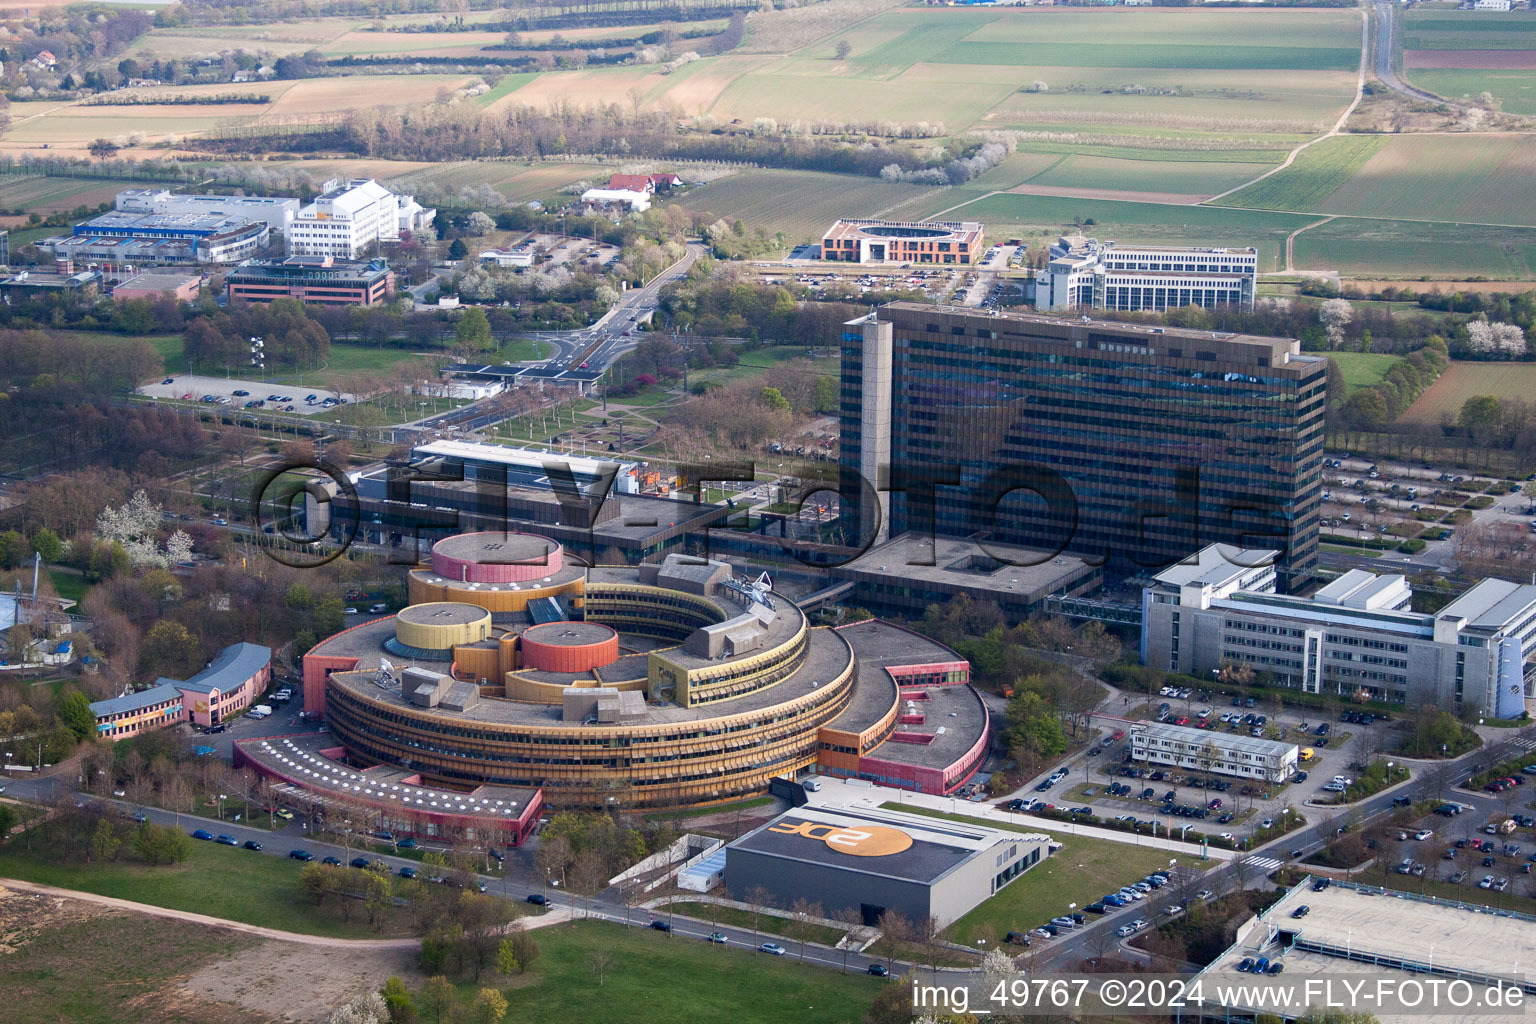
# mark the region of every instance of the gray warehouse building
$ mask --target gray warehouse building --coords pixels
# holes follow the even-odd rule
[[[828,913],[846,907],[859,911],[867,924],[876,924],[888,911],[898,911],[911,922],[932,917],[946,927],[1051,853],[1049,835],[1017,832],[880,809],[805,806],[782,815],[742,837],[726,848],[725,886],[733,899],[747,901],[750,891],[762,886],[781,907],[801,898],[817,902]]]

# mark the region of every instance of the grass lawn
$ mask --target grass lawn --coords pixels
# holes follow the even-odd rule
[[[774,957],[673,935],[670,940],[649,931],[603,922],[584,921],[570,927],[556,926],[533,932],[541,951],[533,972],[519,980],[524,983],[505,992],[510,1005],[509,1019],[525,1024],[567,1024],[571,1021],[623,1021],[627,1024],[687,1024],[724,1021],[745,1024],[856,1024],[884,982],[867,976],[835,972],[794,962],[794,946],[788,956]],[[463,982],[458,989],[462,999],[471,1000],[479,987],[496,984],[492,975],[479,982]],[[592,954],[603,949],[610,959],[600,978],[593,968]]]
[[[646,815],[647,820],[664,821],[731,813],[774,804],[774,798],[765,796],[735,802],[673,811],[661,812]],[[728,492],[720,491],[721,496]]]
[[[1160,868],[1166,868],[1171,857],[1167,851],[1108,840],[1053,833],[1053,839],[1062,843],[1062,848],[948,927],[944,935],[952,941],[973,946],[977,937],[999,942],[1010,930],[1028,931],[1067,911],[1068,903],[1076,903],[1079,908]],[[993,820],[937,812],[914,806],[889,802],[882,807],[1006,829],[1010,826]],[[1194,858],[1185,856],[1180,861],[1199,864]],[[1015,830],[1036,832],[1041,830],[1021,827]]]
[[[334,900],[319,908],[300,897],[298,879],[302,863],[195,840],[189,859],[173,866],[149,867],[132,859],[134,855],[126,850],[121,861],[84,864],[41,860],[29,855],[20,836],[0,849],[0,875],[143,903],[226,918],[275,929],[326,936],[359,938],[410,934],[403,914],[387,921],[382,932],[374,932],[360,906],[354,907],[351,922],[345,922]]]
[[[112,914],[27,930],[0,983],[10,1024],[53,1024],[63,1020],[76,1024],[117,1024],[127,1019],[206,1024],[261,1019],[255,1015],[201,1001],[181,991],[179,982],[208,963],[256,945],[262,940],[224,930],[142,915]]]
[[[48,568],[48,576],[60,598],[81,601],[89,586],[81,575],[56,568]]]
[[[1398,357],[1387,354],[1335,352],[1326,354],[1339,366],[1345,381],[1347,393],[1351,393],[1359,388],[1372,386],[1380,382],[1388,370]]]
[[[1383,147],[1381,136],[1340,136],[1327,139],[1301,151],[1291,166],[1222,200],[1223,205],[1276,210],[1303,211],[1313,210],[1348,181]]]
[[[751,912],[737,908],[698,902],[679,902],[657,908],[649,913],[656,918],[664,918],[668,911],[697,920],[721,924],[749,930],[754,926],[754,916]],[[758,915],[756,924],[758,931],[764,935],[773,935],[785,938],[792,954],[798,951],[799,936],[795,933],[795,922],[790,919],[769,914]],[[827,926],[811,925],[805,940],[832,946],[840,940],[844,931]]]

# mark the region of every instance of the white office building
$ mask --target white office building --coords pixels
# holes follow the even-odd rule
[[[1430,705],[1458,712],[1468,705],[1501,718],[1519,717],[1536,677],[1536,587],[1493,578],[1482,580],[1435,613],[1412,611],[1412,591],[1403,575],[1351,570],[1308,597],[1275,594],[1274,575],[1264,564],[1278,557],[1278,552],[1244,551],[1211,545],[1193,562],[1163,571],[1143,590],[1142,658],[1151,667],[1206,678],[1224,664],[1246,664],[1278,685],[1309,692],[1379,700],[1407,706]]]
[[[238,217],[250,222],[264,223],[271,232],[284,233],[289,222],[296,216],[301,206],[299,199],[287,197],[199,195],[174,193],[164,188],[131,188],[119,192],[115,198],[115,209],[119,211],[145,214]]]
[[[1289,778],[1297,769],[1299,750],[1297,744],[1174,725],[1137,722],[1129,726],[1130,752],[1133,760],[1203,772],[1276,782]]]
[[[331,256],[339,260],[354,260],[370,254],[375,243],[398,242],[402,231],[417,231],[430,225],[437,211],[421,207],[412,196],[395,194],[372,179],[354,179],[344,183],[337,179],[325,183],[323,194],[293,217],[286,236],[288,255],[293,256]]]
[[[1132,246],[1067,234],[1050,245],[1048,266],[1035,272],[1035,304],[1038,309],[1057,311],[1085,307],[1098,309],[1159,311],[1190,305],[1205,307],[1232,305],[1252,310],[1255,299],[1258,254],[1254,248],[1203,248],[1160,246]]]

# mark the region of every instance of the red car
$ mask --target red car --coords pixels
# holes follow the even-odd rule
[[[1175,720],[1175,724],[1180,726],[1184,726],[1188,724],[1189,720],[1187,717],[1180,717]]]

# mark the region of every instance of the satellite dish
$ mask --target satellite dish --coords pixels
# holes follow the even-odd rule
[[[380,660],[380,669],[386,671],[393,671],[394,666],[392,664],[388,659],[381,657]]]

